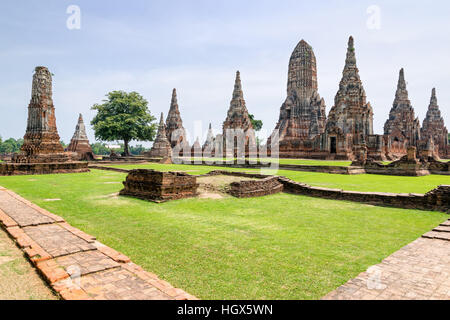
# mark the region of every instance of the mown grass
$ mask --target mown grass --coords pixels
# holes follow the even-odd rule
[[[90,234],[97,236],[99,240],[131,257],[133,261],[173,284],[203,299],[317,299],[420,236],[448,218],[444,213],[376,207],[356,203],[328,200],[285,194],[249,199],[226,198],[217,200],[209,199],[188,199],[158,204],[116,195],[126,174],[92,169],[91,173],[56,175],[0,177],[0,185],[9,188],[50,211],[62,216],[71,224]],[[199,172],[210,171],[211,167],[192,167]],[[159,166],[165,169],[172,170],[179,167],[169,166]],[[62,199],[46,203],[45,199]]]
[[[438,175],[432,175],[420,177],[410,177],[378,175],[365,174],[361,175],[346,175],[322,173],[296,171],[288,170],[263,170],[263,174],[273,174],[285,176],[293,180],[309,184],[313,186],[336,188],[353,191],[389,192],[394,193],[425,193],[443,184],[450,185],[450,176]],[[213,170],[245,171],[248,172],[260,172],[260,169],[243,169],[222,167],[195,165],[178,165],[174,164],[170,165],[152,164],[139,164],[137,165],[108,165],[108,166],[127,169],[144,168],[165,171],[184,171],[190,174],[203,174]]]

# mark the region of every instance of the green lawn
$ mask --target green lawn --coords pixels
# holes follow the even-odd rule
[[[53,175],[0,177],[0,185],[12,189],[21,195],[54,213],[62,216],[71,224],[90,234],[97,236],[100,241],[131,257],[133,261],[176,286],[203,299],[317,299],[381,260],[447,219],[448,215],[442,213],[377,207],[361,204],[282,194],[250,199],[187,199],[160,204],[156,204],[116,195],[126,174],[92,169],[90,173]],[[62,201],[45,202],[50,198]],[[206,168],[194,166],[200,172]]]
[[[351,161],[336,161],[322,160],[300,159],[278,159],[279,163],[282,164],[306,165],[323,166],[349,166],[351,163]],[[270,162],[275,159],[269,158],[263,158],[259,159],[262,162]],[[217,161],[217,159],[215,158],[203,158],[204,161]],[[190,158],[193,160],[199,159],[201,158]],[[224,158],[223,160],[224,162],[228,159]],[[255,160],[256,162],[256,159],[252,159],[250,160]]]
[[[336,188],[353,191],[391,192],[394,193],[425,193],[441,185],[445,184],[450,185],[450,176],[438,175],[432,175],[421,177],[406,177],[362,174],[364,175],[346,175],[322,173],[282,170],[275,171],[265,170],[263,174],[273,174],[285,176],[293,180],[309,184],[313,186]],[[245,171],[248,172],[260,172],[260,169],[244,169],[220,167],[195,165],[172,165],[150,164],[139,164],[137,165],[108,165],[108,166],[127,169],[144,168],[165,171],[184,171],[191,174],[203,174],[213,170]]]

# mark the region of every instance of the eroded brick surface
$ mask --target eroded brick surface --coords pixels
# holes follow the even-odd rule
[[[36,242],[47,252],[54,257],[66,255],[78,252],[97,249],[93,245],[75,235],[67,230],[56,224],[50,225],[43,225],[23,228],[24,232],[32,239]]]
[[[327,300],[370,300],[374,299],[381,300],[408,300],[415,299],[426,300],[431,299],[450,300],[450,241],[432,239],[420,238],[396,252],[387,258],[381,263],[370,268],[323,298]]]
[[[81,252],[65,256],[60,257],[55,259],[56,263],[61,266],[70,274],[75,274],[84,275],[113,268],[120,267],[120,264],[116,262],[107,256],[97,250],[93,251]]]
[[[52,223],[55,221],[53,219],[40,213],[34,209],[22,202],[17,200],[6,192],[0,192],[0,205],[3,212],[15,221],[20,227],[33,226],[44,224]]]
[[[167,300],[172,298],[148,282],[137,277],[126,269],[118,268],[90,274],[83,277],[79,283],[82,290],[86,292],[91,299],[100,300]],[[72,286],[76,285],[72,279],[67,279],[62,281],[59,285],[65,283],[65,285]]]

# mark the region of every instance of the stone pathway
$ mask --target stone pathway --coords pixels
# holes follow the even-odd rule
[[[450,219],[425,235],[396,252],[377,265],[370,268],[323,298],[327,300],[385,300],[450,300]]]
[[[61,218],[35,205],[27,200],[8,190],[0,187],[0,224],[22,250],[48,283],[63,299],[70,300],[176,300],[187,300],[196,298],[160,279],[154,274],[145,271],[122,254],[100,243],[93,237],[69,225]]]

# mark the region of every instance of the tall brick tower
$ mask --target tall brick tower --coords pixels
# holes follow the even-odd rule
[[[26,133],[24,137],[24,142],[19,155],[15,157],[14,162],[35,163],[62,162],[70,161],[70,157],[64,152],[56,126],[55,110],[52,98],[52,75],[46,67],[38,66],[35,70],[33,77],[31,102],[28,107],[28,116]]]
[[[275,130],[279,130],[280,142],[292,140],[301,140],[310,139],[324,132],[326,121],[325,103],[318,93],[318,89],[316,59],[312,48],[306,41],[301,40],[294,50],[290,58],[289,65],[287,89],[287,97],[280,110],[279,120],[276,126]]]

